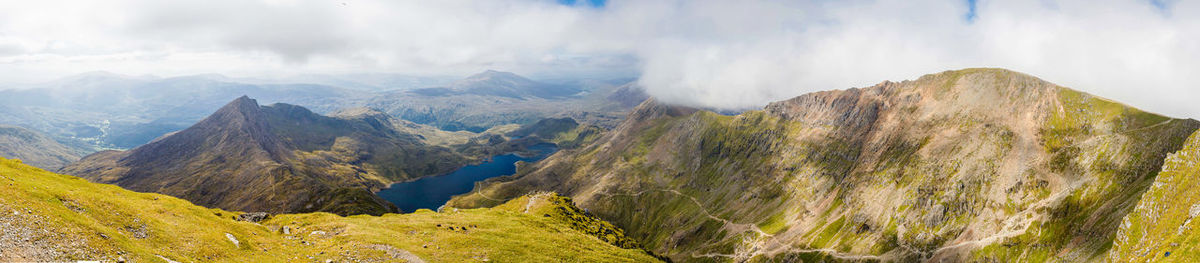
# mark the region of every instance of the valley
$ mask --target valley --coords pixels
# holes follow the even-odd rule
[[[636,244],[610,236],[598,238],[595,231],[579,228],[584,225],[612,233],[619,233],[572,208],[570,200],[551,194],[537,194],[496,208],[457,210],[438,212],[423,210],[414,213],[343,217],[328,213],[272,214],[264,218],[250,216],[246,213],[201,207],[173,197],[157,194],[132,192],[115,186],[87,182],[79,178],[51,173],[14,160],[0,159],[0,227],[0,261],[57,261],[86,259],[113,262],[308,262],[389,262],[552,261],[657,262],[656,258],[637,248]]]
[[[767,0],[724,1],[492,0],[414,1],[146,0],[0,1],[0,261],[137,263],[250,262],[364,263],[371,262],[558,262],[797,263],[1200,262],[1200,56],[1200,1],[1153,0],[881,1]]]
[[[770,104],[760,110],[720,114],[707,110],[669,104],[647,97],[616,121],[581,121],[567,116],[461,130],[406,120],[386,111],[351,105],[323,115],[301,106],[282,103],[263,105],[246,96],[235,99],[195,124],[129,150],[97,152],[65,165],[59,172],[135,191],[170,195],[211,209],[221,216],[267,212],[272,218],[259,224],[270,230],[262,238],[278,235],[282,225],[316,225],[321,233],[350,233],[325,247],[337,245],[340,259],[389,255],[395,260],[484,256],[480,254],[402,253],[417,244],[364,245],[348,250],[344,244],[404,234],[391,229],[419,229],[436,219],[468,225],[489,221],[524,222],[512,215],[544,213],[538,220],[566,220],[570,230],[619,248],[647,251],[598,261],[753,262],[869,261],[1083,261],[1166,258],[1173,251],[1175,260],[1189,259],[1191,205],[1164,207],[1158,203],[1172,203],[1189,181],[1176,176],[1193,166],[1188,159],[1200,122],[1153,114],[1017,72],[983,68],[941,72],[899,82],[886,81],[870,87],[812,93]],[[59,145],[45,135],[13,133],[25,143],[76,154],[86,151]],[[629,86],[621,86],[604,99],[614,112],[630,104]],[[458,86],[435,96],[496,96],[487,92]],[[85,254],[18,254],[22,258],[112,255],[113,251],[93,253],[64,249]],[[528,249],[501,248],[485,257],[503,254],[529,261]],[[221,253],[206,255],[221,260],[279,257],[269,253],[258,256]],[[447,244],[460,249],[490,239]],[[525,95],[505,99],[525,100],[560,99]],[[549,200],[551,207],[568,203],[579,207],[538,208]],[[34,243],[0,243],[10,247],[28,247]],[[63,244],[35,251],[64,251]],[[120,246],[123,251],[142,245],[142,241]],[[601,254],[561,254],[577,259]],[[14,164],[12,170],[37,172]],[[512,231],[521,225],[496,226]]]

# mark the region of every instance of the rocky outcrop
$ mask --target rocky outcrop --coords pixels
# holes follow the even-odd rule
[[[247,222],[257,223],[270,218],[270,214],[263,212],[252,212],[250,213],[244,213],[237,216],[235,220]]]

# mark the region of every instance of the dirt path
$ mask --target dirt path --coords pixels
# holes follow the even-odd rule
[[[831,257],[843,260],[864,261],[881,261],[888,258],[876,255],[865,255],[845,253],[832,249],[825,248],[819,249],[805,249],[795,248],[791,245],[782,243],[775,240],[774,235],[764,232],[754,224],[735,223],[727,219],[721,218],[714,215],[706,209],[698,199],[692,196],[685,194],[673,189],[654,189],[652,190],[646,190],[635,193],[621,194],[615,194],[604,192],[598,192],[597,195],[608,196],[625,196],[638,197],[649,192],[668,192],[679,196],[686,197],[694,203],[706,217],[723,223],[726,229],[741,232],[753,232],[758,234],[757,238],[748,239],[742,244],[750,244],[750,247],[742,249],[736,253],[730,254],[714,253],[694,254],[688,255],[694,258],[717,258],[748,259],[758,255],[763,255],[767,254],[765,244],[772,243],[780,246],[789,247],[783,252],[804,253],[822,253]]]
[[[646,190],[632,194],[613,194],[605,192],[598,192],[597,195],[610,196],[625,196],[638,197],[643,194],[650,192],[668,192],[679,196],[686,197],[694,203],[706,217],[723,223],[726,227],[728,229],[742,232],[747,231],[755,232],[761,236],[772,237],[773,235],[764,232],[754,224],[750,224],[736,223],[726,219],[718,217],[709,212],[698,199],[692,196],[684,194],[674,189],[654,189],[652,190]]]
[[[1067,188],[1030,206],[1024,210],[1005,219],[1001,232],[982,238],[974,240],[961,242],[953,245],[945,246],[939,248],[933,251],[931,258],[936,258],[939,254],[949,250],[968,246],[983,247],[1005,239],[1018,236],[1026,233],[1029,228],[1038,220],[1045,219],[1045,215],[1035,212],[1041,208],[1048,208],[1053,204],[1060,201],[1076,189],[1091,180],[1087,179],[1077,181]]]

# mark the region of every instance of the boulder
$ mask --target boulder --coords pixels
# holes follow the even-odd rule
[[[270,214],[265,212],[253,212],[249,213],[245,213],[237,216],[235,220],[241,221],[257,223],[267,219],[270,217]]]

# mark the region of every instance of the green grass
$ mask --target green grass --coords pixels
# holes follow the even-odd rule
[[[783,231],[787,229],[788,225],[786,224],[785,215],[787,213],[779,212],[767,218],[768,219],[757,224],[760,230],[766,233],[771,234],[776,234]]]
[[[327,213],[290,214],[278,215],[258,224],[232,220],[239,213],[196,206],[184,200],[157,194],[131,192],[115,186],[91,183],[79,178],[51,173],[22,164],[16,160],[0,159],[0,216],[16,219],[14,229],[33,229],[32,240],[27,246],[46,246],[64,252],[64,257],[52,260],[114,260],[119,256],[137,262],[157,262],[160,256],[183,262],[266,262],[383,260],[400,261],[389,256],[389,251],[405,250],[429,262],[462,262],[486,259],[499,262],[529,261],[546,262],[646,262],[658,260],[640,249],[620,248],[572,226],[572,221],[519,211],[515,207],[525,208],[524,204],[498,208],[457,210],[440,213],[425,210],[409,214],[362,215],[343,217]],[[560,202],[549,209],[572,207],[568,202]],[[225,235],[233,235],[240,243],[235,246]],[[535,204],[534,209],[546,209],[546,204]],[[281,233],[284,226],[290,229],[291,235]],[[0,261],[22,259],[1,257]],[[7,250],[5,256],[14,257]]]

